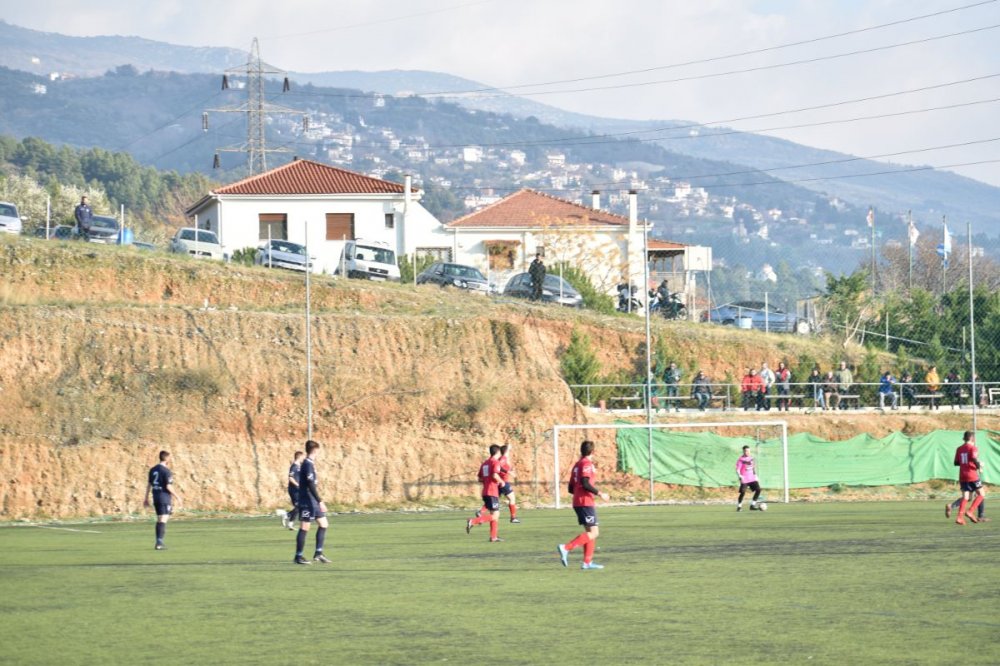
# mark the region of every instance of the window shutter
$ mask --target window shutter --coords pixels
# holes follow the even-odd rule
[[[351,240],[355,240],[354,217],[354,213],[326,213],[326,240],[336,241],[344,239]]]

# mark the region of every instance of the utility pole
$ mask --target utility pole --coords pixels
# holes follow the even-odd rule
[[[267,170],[266,153],[290,152],[282,148],[267,148],[265,139],[266,119],[267,114],[289,114],[302,116],[303,132],[308,130],[308,117],[305,113],[281,106],[268,103],[265,98],[265,75],[283,75],[283,93],[291,89],[286,73],[262,61],[260,57],[258,39],[254,37],[247,62],[236,67],[225,70],[222,81],[222,90],[230,89],[231,78],[244,77],[247,94],[246,102],[237,106],[209,109],[203,113],[203,131],[208,131],[209,112],[247,114],[247,138],[245,143],[216,149],[213,168],[220,168],[219,152],[241,152],[247,154],[247,165],[248,175],[256,175]]]

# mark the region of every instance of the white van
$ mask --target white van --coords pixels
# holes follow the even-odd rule
[[[346,241],[341,259],[334,274],[339,275],[345,273],[349,278],[366,279],[380,281],[400,281],[400,272],[396,262],[395,253],[387,243],[376,241],[366,241],[362,239]]]

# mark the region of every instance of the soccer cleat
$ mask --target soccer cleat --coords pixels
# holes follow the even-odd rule
[[[491,538],[489,541],[492,543],[501,542],[505,541],[501,538],[497,537],[495,538]]]
[[[952,508],[950,503],[946,503],[945,509],[945,513],[946,519],[950,518]]]
[[[473,520],[469,519],[467,522],[466,527],[466,531],[468,535],[470,533],[473,526]]]
[[[990,518],[983,516],[982,516],[978,518],[978,519],[980,523],[990,522],[991,520]]]
[[[289,521],[287,527],[288,530],[293,531],[296,529],[293,521]]]
[[[972,523],[976,523],[980,522],[978,518],[972,513],[970,512],[966,512],[965,517],[969,519]]]
[[[594,562],[584,563],[581,565],[581,569],[586,570],[590,570],[603,569],[605,565],[598,564]]]
[[[316,555],[312,561],[324,564],[331,563],[331,560],[321,553]]]
[[[736,508],[737,513],[742,511],[742,507],[743,506],[739,505]]]
[[[760,510],[757,504],[752,502],[749,508],[752,511]]]
[[[510,521],[511,524],[519,524],[521,523],[520,519],[516,518],[511,518]]]
[[[155,550],[165,550],[168,548],[162,543],[157,543],[155,546]]]
[[[956,519],[955,523],[961,525],[965,525],[965,521],[961,515]]]
[[[297,555],[294,559],[294,564],[305,565],[309,565],[312,563],[307,559],[301,555]]]
[[[568,560],[569,552],[563,544],[557,544],[557,550],[563,567],[568,567]]]

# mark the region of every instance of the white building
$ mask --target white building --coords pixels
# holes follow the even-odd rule
[[[541,253],[548,265],[564,262],[584,270],[596,288],[615,295],[617,285],[626,279],[640,286],[643,282],[644,229],[637,217],[637,194],[633,191],[628,194],[629,213],[627,217],[600,210],[600,193],[592,193],[592,206],[588,207],[529,189],[524,189],[491,205],[449,223],[444,227],[453,233],[453,261],[474,266],[491,275],[491,280],[502,286],[511,275],[525,271],[536,253]],[[693,272],[711,270],[711,249],[661,241],[649,240],[650,279],[653,284],[667,278],[674,290],[693,298]]]
[[[211,191],[186,211],[199,228],[215,231],[225,251],[231,255],[236,250],[258,246],[269,237],[305,244],[307,222],[309,253],[316,257],[316,271],[332,273],[338,265],[345,240],[360,239],[387,242],[399,256],[415,252],[438,255],[449,250],[450,234],[445,234],[442,224],[419,203],[421,192],[411,188],[409,175],[404,184],[387,181],[309,160],[297,159],[282,166]]]
[[[483,148],[476,146],[467,146],[463,148],[463,161],[469,163],[475,163],[481,161],[483,154]]]

